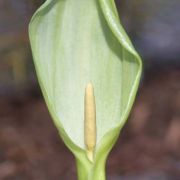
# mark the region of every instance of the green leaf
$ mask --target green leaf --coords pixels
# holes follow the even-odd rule
[[[102,180],[105,178],[104,171],[104,166],[106,158],[108,154],[115,142],[127,118],[132,106],[137,90],[140,78],[142,67],[140,58],[134,49],[120,22],[116,8],[113,0],[47,0],[36,12],[32,18],[29,28],[30,39],[36,70],[42,91],[49,110],[63,140],[76,157],[77,161],[79,179],[86,180],[84,179]],[[96,104],[96,126],[97,130],[96,145],[94,163],[90,162],[86,155],[86,149],[84,141],[84,101],[85,87],[90,82],[93,84]]]

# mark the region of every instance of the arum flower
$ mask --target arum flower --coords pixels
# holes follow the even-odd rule
[[[44,97],[53,120],[60,134],[66,145],[74,155],[77,163],[78,175],[79,180],[105,180],[105,173],[104,169],[107,156],[116,141],[121,130],[128,116],[135,98],[140,78],[142,66],[140,57],[135,50],[124,30],[120,22],[114,1],[112,0],[47,0],[36,12],[32,18],[29,28],[30,39],[37,75]]]

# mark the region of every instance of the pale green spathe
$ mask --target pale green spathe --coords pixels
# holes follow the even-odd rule
[[[96,149],[96,153],[101,150],[101,144],[107,146],[103,156],[105,157],[111,148],[130,111],[138,87],[141,71],[141,61],[124,31],[119,21],[118,15],[113,0],[47,0],[36,12],[31,21],[29,31],[32,50],[36,69],[41,87],[47,104],[55,123],[60,131],[62,137],[66,144],[75,155],[77,159],[81,159],[78,154],[84,153],[85,148],[84,141],[84,95],[86,86],[89,82],[93,83],[96,102],[97,141]]]

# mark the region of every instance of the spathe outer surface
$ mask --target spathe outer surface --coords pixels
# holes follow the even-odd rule
[[[49,110],[58,129],[65,143],[74,154],[77,160],[78,170],[78,175],[80,180],[101,180],[105,179],[104,168],[106,158],[117,138],[119,133],[127,118],[132,106],[137,90],[140,78],[142,67],[141,61],[120,23],[117,11],[113,0],[47,0],[36,12],[32,18],[29,28],[30,39],[36,70],[42,91]],[[89,162],[85,153],[84,136],[84,97],[85,87],[89,82],[93,83],[96,102],[96,116],[97,140],[94,163]]]

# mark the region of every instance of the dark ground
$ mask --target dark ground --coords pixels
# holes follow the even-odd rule
[[[144,82],[140,88],[132,114],[121,135],[108,160],[107,167],[108,180],[180,180],[180,102],[180,71],[176,70],[165,70],[158,72],[151,72],[147,77],[145,76],[143,82]],[[73,157],[64,145],[59,137],[46,108],[44,102],[35,90],[22,96],[18,95],[12,96],[0,96],[0,180],[76,180],[76,170]]]

